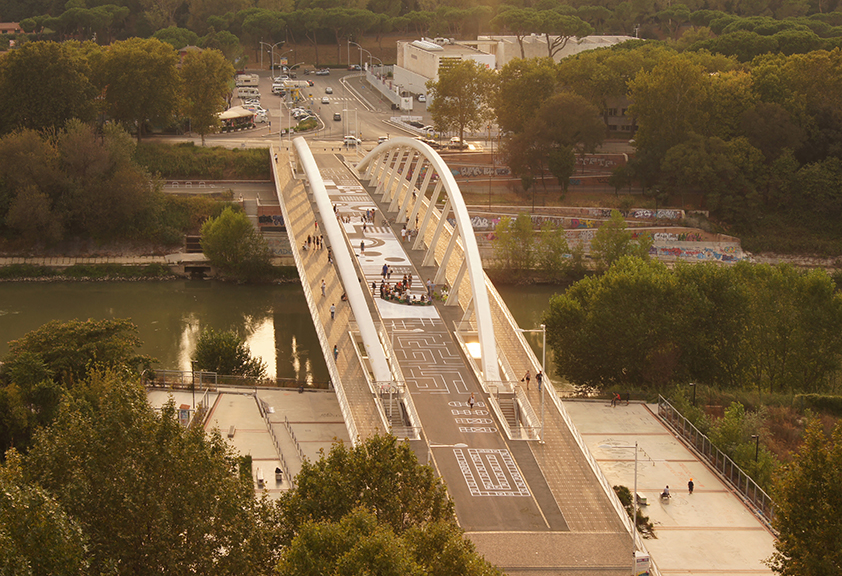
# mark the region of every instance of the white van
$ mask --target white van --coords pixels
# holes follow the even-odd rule
[[[237,89],[237,97],[241,99],[254,98],[260,99],[260,93],[258,89],[253,87],[241,87]]]
[[[346,135],[344,138],[344,144],[348,146],[356,146],[360,144],[361,144],[361,140],[351,135]]]

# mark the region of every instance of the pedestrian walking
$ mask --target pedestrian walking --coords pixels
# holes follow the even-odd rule
[[[320,234],[319,239],[320,237],[320,248],[324,247],[324,236]]]
[[[536,374],[535,378],[538,386],[538,391],[541,392],[542,388],[543,375],[542,371],[540,371]]]
[[[364,248],[365,248],[364,244],[364,240],[363,239],[360,243],[360,255],[363,255],[364,253]]]
[[[317,233],[318,231],[318,222],[316,219],[314,222],[314,228]]]
[[[531,379],[530,372],[531,371],[527,370],[524,376],[521,380],[521,383],[525,381],[527,392],[529,389],[530,381]]]
[[[691,494],[692,496],[694,489],[694,483],[692,478],[691,477],[688,483],[688,488],[689,494]]]
[[[432,299],[433,291],[433,285],[432,281],[428,278],[427,283],[426,281],[428,296],[431,300]]]
[[[388,272],[388,268],[387,264],[384,264],[382,268],[381,275],[384,281]]]
[[[376,281],[373,281],[371,285],[372,291],[372,295],[373,297],[376,293]]]
[[[309,234],[307,238],[307,243],[308,247],[311,246],[312,242],[312,238]]]
[[[338,357],[339,352],[338,347],[339,346],[335,345],[333,350],[334,360],[336,361]]]
[[[362,233],[365,234],[367,231],[367,225],[364,221],[362,229]]]
[[[473,411],[473,408],[475,404],[475,396],[472,392],[468,402],[471,412]]]
[[[407,285],[410,289],[411,288],[412,282],[412,275],[411,271],[408,275],[407,281]]]
[[[386,278],[389,279],[391,278],[392,271],[392,267],[388,265],[387,274]]]
[[[335,313],[336,309],[335,304],[332,303],[330,307],[330,311],[331,319],[332,321],[335,317]]]
[[[401,229],[401,241],[403,244],[406,240],[406,229],[405,227]]]
[[[321,290],[321,294],[323,298],[325,296],[326,286],[325,280],[323,279],[320,286]]]

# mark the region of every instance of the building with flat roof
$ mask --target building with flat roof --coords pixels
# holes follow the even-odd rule
[[[475,41],[457,41],[446,38],[425,38],[413,41],[397,41],[397,62],[393,70],[394,82],[404,94],[426,94],[426,83],[430,80],[438,80],[439,70],[464,60],[473,60],[491,69],[500,70],[508,63],[517,58],[535,58],[548,56],[546,38],[541,35],[531,35],[523,38],[523,49],[515,36],[498,35],[493,36],[481,36]],[[571,38],[564,47],[553,56],[556,61],[581,52],[598,48],[612,46],[635,38],[625,36],[590,36],[580,39]]]
[[[414,94],[426,94],[426,82],[430,80],[438,80],[439,71],[465,60],[474,60],[480,64],[492,69],[496,68],[495,56],[482,51],[465,43],[443,38],[424,38],[410,42],[398,40],[397,47],[397,63],[393,68],[394,81],[403,91]]]

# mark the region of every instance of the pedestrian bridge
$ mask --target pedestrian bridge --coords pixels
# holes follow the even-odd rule
[[[542,368],[499,294],[484,273],[470,219],[459,189],[443,159],[427,145],[412,138],[394,138],[376,147],[356,163],[328,148],[312,150],[303,138],[297,138],[289,149],[272,149],[274,176],[294,258],[328,368],[352,442],[386,431],[411,442],[420,460],[432,464],[448,485],[461,526],[486,557],[509,573],[628,575],[633,562],[632,550],[645,550],[639,538],[633,545],[631,522],[569,418],[552,383],[545,377],[540,391],[534,376]],[[312,241],[323,236],[322,249]]]

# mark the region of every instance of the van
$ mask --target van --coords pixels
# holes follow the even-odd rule
[[[238,74],[235,79],[235,85],[238,87],[258,87],[259,77],[257,74]]]
[[[241,99],[252,98],[260,98],[260,93],[258,89],[253,87],[241,87],[237,89],[237,97]]]
[[[390,137],[386,136],[381,136],[379,137],[378,138],[378,144],[381,144],[388,141]]]
[[[356,146],[360,144],[361,144],[361,140],[355,137],[356,136],[346,135],[344,138],[344,144],[348,146]]]

